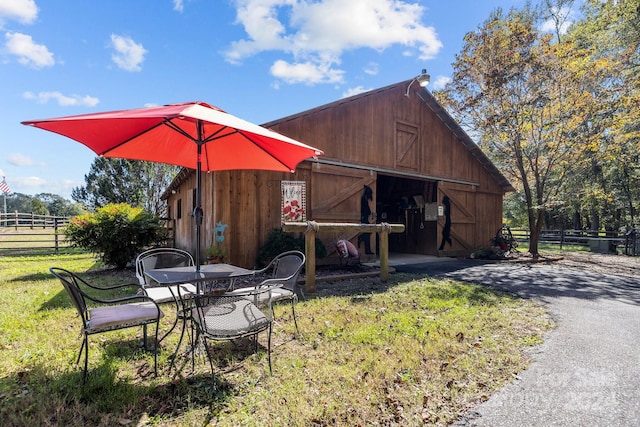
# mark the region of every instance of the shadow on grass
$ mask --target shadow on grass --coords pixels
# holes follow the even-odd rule
[[[317,282],[315,293],[306,293],[305,297],[309,300],[318,298],[341,297],[351,297],[350,302],[354,304],[366,304],[370,302],[372,295],[385,293],[402,284],[413,281],[424,281],[425,290],[430,298],[442,300],[452,300],[464,298],[471,304],[478,305],[492,305],[499,302],[496,297],[510,293],[503,290],[494,289],[472,284],[465,284],[449,281],[445,284],[440,286],[428,286],[436,284],[445,279],[429,277],[419,273],[407,272],[392,274],[388,281],[384,282],[378,277],[373,277]],[[402,298],[403,294],[398,293],[398,298]]]
[[[218,375],[212,377],[210,372],[204,373],[197,372],[184,378],[172,379],[167,375],[154,378],[153,367],[148,365],[146,358],[137,359],[138,351],[133,350],[130,341],[108,344],[107,353],[117,353],[106,355],[97,367],[94,363],[90,368],[85,383],[83,379],[82,366],[73,365],[69,371],[54,375],[39,363],[0,378],[0,417],[2,426],[45,425],[84,426],[89,425],[146,425],[150,419],[170,421],[178,419],[192,411],[206,411],[206,424],[217,417],[226,408],[229,400],[238,394],[234,387]],[[118,367],[121,363],[120,359],[126,359],[132,372],[121,373]],[[116,352],[110,347],[120,347]]]

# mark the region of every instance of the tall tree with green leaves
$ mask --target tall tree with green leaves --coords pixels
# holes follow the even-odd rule
[[[453,79],[442,91],[434,93],[461,123],[479,137],[479,143],[496,164],[523,194],[527,209],[527,216],[531,234],[530,251],[534,257],[539,257],[538,242],[547,210],[564,203],[564,190],[574,169],[582,156],[581,143],[576,137],[586,117],[582,113],[592,108],[593,96],[583,84],[580,76],[592,72],[586,65],[589,54],[569,43],[558,43],[553,33],[541,31],[543,15],[528,5],[520,10],[512,10],[505,15],[499,8],[475,31],[467,34],[462,51],[455,57]]]
[[[160,197],[180,169],[178,167],[159,163],[98,157],[94,160],[89,172],[85,177],[85,186],[77,187],[72,190],[72,198],[76,201],[83,204],[86,208],[93,211],[110,203],[127,203],[135,207],[143,208],[148,212],[158,215],[165,215],[165,206]]]
[[[627,0],[611,1],[587,0],[583,7],[585,18],[574,26],[568,36],[576,46],[593,51],[589,61],[593,68],[607,63],[607,72],[597,83],[598,111],[592,115],[589,124],[592,128],[598,128],[599,138],[592,141],[587,151],[588,155],[580,181],[576,186],[584,186],[581,209],[590,213],[593,228],[602,219],[606,229],[615,229],[621,226],[636,226],[640,186],[640,0]]]

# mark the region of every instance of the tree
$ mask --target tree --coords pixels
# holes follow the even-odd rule
[[[111,203],[127,203],[133,206],[145,208],[149,212],[159,215],[163,215],[166,208],[160,197],[175,176],[179,167],[158,163],[99,157],[94,160],[89,172],[85,177],[86,186],[74,188],[72,192],[72,198],[76,201],[81,203],[89,209],[93,210]]]
[[[85,211],[80,204],[69,201],[58,195],[50,193],[41,193],[34,196],[34,197],[42,202],[46,207],[48,214],[54,216],[73,216],[81,214]]]
[[[440,100],[465,127],[477,130],[480,145],[485,149],[496,164],[523,194],[527,209],[527,216],[531,234],[530,251],[534,257],[538,257],[538,242],[547,209],[564,204],[564,190],[574,169],[582,157],[582,146],[577,136],[596,100],[585,84],[584,76],[597,71],[591,70],[586,66],[590,51],[578,49],[573,44],[556,42],[553,35],[539,31],[542,15],[526,5],[522,10],[512,10],[506,15],[498,8],[479,29],[466,35],[462,52],[455,57],[453,80],[440,92],[435,94]]]
[[[588,160],[576,186],[585,186],[581,199],[580,208],[589,214],[592,227],[599,224],[601,218],[606,229],[615,229],[623,225],[636,225],[637,202],[640,197],[640,170],[638,166],[640,153],[640,0],[608,1],[588,0],[583,7],[585,18],[574,26],[568,35],[575,44],[594,52],[588,61],[593,68],[603,63],[610,63],[607,74],[598,81],[599,110],[591,117],[590,126],[598,128],[599,139],[592,141],[588,154]]]
[[[12,212],[31,213],[43,215],[62,216],[72,216],[80,214],[85,211],[80,204],[73,202],[55,194],[47,193],[42,193],[32,196],[20,193],[15,193],[7,199],[7,211]]]

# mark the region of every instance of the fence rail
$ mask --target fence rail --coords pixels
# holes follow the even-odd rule
[[[607,253],[615,253],[620,250],[627,255],[640,255],[640,236],[637,230],[632,230],[626,233],[616,232],[609,232],[586,230],[542,230],[539,239],[539,243],[558,244],[561,250],[565,246],[579,246],[588,247],[592,252]],[[528,242],[530,235],[529,229],[523,228],[511,228],[510,231],[513,237],[520,242]]]
[[[5,253],[29,253],[53,250],[57,254],[61,248],[67,248],[71,246],[63,234],[58,232],[60,228],[65,226],[69,222],[69,217],[14,212],[12,213],[0,213],[0,254]]]
[[[69,217],[63,216],[39,215],[40,214],[12,212],[14,213],[0,213],[0,226],[5,228],[10,227],[17,231],[17,230],[27,228],[33,229],[40,228],[44,229],[49,228],[57,228],[65,225],[69,222]]]
[[[62,249],[70,248],[71,244],[60,230],[69,223],[71,217],[61,216],[41,215],[29,213],[0,213],[0,254],[16,253],[25,254],[58,252]],[[175,246],[175,221],[167,218],[160,218],[164,223],[164,227],[169,231],[165,244],[169,246]]]

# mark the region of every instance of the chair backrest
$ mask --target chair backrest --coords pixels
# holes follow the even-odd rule
[[[299,251],[288,251],[278,255],[271,263],[272,265],[272,273],[269,282],[274,282],[277,278],[277,283],[281,283],[284,288],[295,291],[298,277],[306,261],[305,255]]]
[[[145,270],[157,268],[166,268],[186,266],[195,266],[194,260],[189,252],[175,248],[157,248],[148,250],[139,254],[136,260],[136,276],[139,282],[143,287],[150,284],[146,275],[144,274]]]
[[[83,320],[85,327],[88,320],[87,306],[83,292],[81,290],[79,283],[82,280],[74,274],[64,269],[55,267],[51,267],[50,272],[59,279],[65,289],[69,295],[80,316]]]

